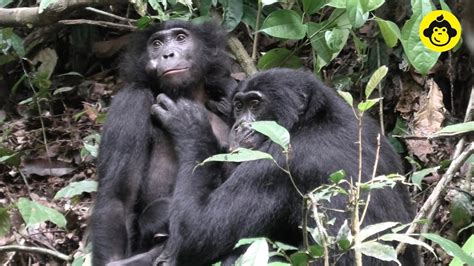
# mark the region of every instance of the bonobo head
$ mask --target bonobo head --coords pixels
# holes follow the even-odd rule
[[[234,95],[232,104],[234,123],[230,135],[230,149],[233,150],[239,147],[258,149],[266,139],[264,136],[254,131],[251,127],[249,123],[254,121],[271,120],[275,121],[290,131],[299,124],[302,124],[313,117],[321,108],[325,101],[325,97],[316,88],[321,85],[311,74],[300,71],[287,69],[274,69],[267,71],[261,72],[252,77],[247,80],[240,83]]]
[[[220,88],[224,87],[222,81],[230,78],[229,59],[225,51],[226,41],[226,33],[221,27],[214,23],[195,24],[183,21],[168,21],[150,27],[144,31],[138,33],[131,37],[131,42],[121,64],[122,77],[126,83],[134,83],[153,90],[155,94],[164,92],[172,98],[190,96],[193,91],[202,85],[207,89]]]

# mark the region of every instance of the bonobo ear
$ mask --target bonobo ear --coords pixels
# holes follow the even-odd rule
[[[300,102],[298,105],[298,117],[301,117],[306,111],[308,107],[309,97],[308,93],[305,91],[301,91],[301,93],[299,93],[298,97],[300,101]]]

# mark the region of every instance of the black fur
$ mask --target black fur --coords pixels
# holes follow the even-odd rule
[[[301,246],[302,200],[292,185],[288,176],[270,161],[265,160],[245,162],[238,165],[229,176],[224,177],[225,182],[216,188],[212,186],[214,180],[221,178],[221,164],[214,163],[195,168],[196,164],[219,151],[216,139],[209,138],[210,127],[204,116],[204,109],[186,100],[179,100],[175,103],[167,104],[166,110],[154,104],[153,111],[172,134],[177,146],[179,169],[176,186],[170,208],[170,237],[161,258],[173,265],[208,265],[230,254],[240,238],[265,236],[277,241]],[[285,69],[275,69],[260,73],[239,85],[237,92],[258,91],[267,98],[266,113],[290,131],[292,149],[290,169],[299,189],[306,192],[328,182],[329,174],[344,168],[348,177],[358,178],[358,125],[351,108],[331,89],[325,86],[309,73]],[[364,221],[364,226],[385,221],[411,222],[414,213],[408,192],[403,186],[398,185],[392,189],[376,190],[372,192],[371,204]],[[363,174],[365,182],[371,176],[376,152],[376,140],[379,130],[376,123],[368,117],[364,117],[363,134]],[[402,169],[399,157],[392,149],[386,139],[382,137],[380,157],[377,174],[400,173]],[[257,149],[272,154],[281,166],[286,164],[280,147],[267,139]],[[335,236],[343,221],[350,218],[349,214],[329,211],[328,216],[337,219],[335,225],[328,229],[331,235]],[[406,265],[418,265],[416,249],[409,248],[401,260]],[[347,205],[345,197],[337,196],[331,200],[329,207],[344,210]],[[349,254],[340,259],[336,265],[353,265],[353,256]],[[387,263],[373,259],[364,258],[364,265],[380,265]],[[270,117],[261,117],[256,120],[266,119]]]
[[[225,51],[226,41],[226,32],[214,23],[207,23],[198,25],[181,21],[169,21],[151,27],[144,31],[136,33],[130,40],[130,44],[121,62],[121,77],[125,83],[124,87],[113,99],[103,131],[98,160],[99,185],[97,198],[91,221],[91,233],[93,248],[93,265],[100,265],[127,258],[133,255],[148,251],[156,245],[155,235],[167,232],[168,211],[167,200],[172,194],[174,188],[177,170],[177,165],[174,146],[167,132],[150,117],[150,109],[158,93],[165,93],[174,99],[191,97],[191,92],[203,83],[209,101],[218,101],[232,90],[235,82],[230,76],[228,56]],[[151,35],[157,31],[182,27],[190,31],[200,50],[194,52],[193,73],[199,73],[198,77],[194,74],[192,83],[185,83],[185,88],[173,88],[162,82],[158,76],[146,71],[145,67],[150,59],[147,44]]]

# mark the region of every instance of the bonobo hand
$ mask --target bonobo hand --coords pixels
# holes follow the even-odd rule
[[[184,99],[179,99],[176,103],[164,94],[159,94],[156,99],[156,104],[152,104],[151,111],[152,116],[158,119],[163,125],[163,126],[174,138],[179,140],[189,138],[195,138],[196,135],[209,136],[206,134],[212,134],[212,130],[208,120],[207,111],[204,107],[192,101]]]

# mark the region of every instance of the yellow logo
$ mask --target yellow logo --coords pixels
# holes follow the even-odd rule
[[[429,13],[423,18],[420,24],[419,32],[420,38],[422,42],[426,47],[430,49],[438,52],[442,52],[447,51],[453,48],[459,42],[461,35],[461,26],[457,18],[451,13],[447,11],[441,10],[437,10]]]

